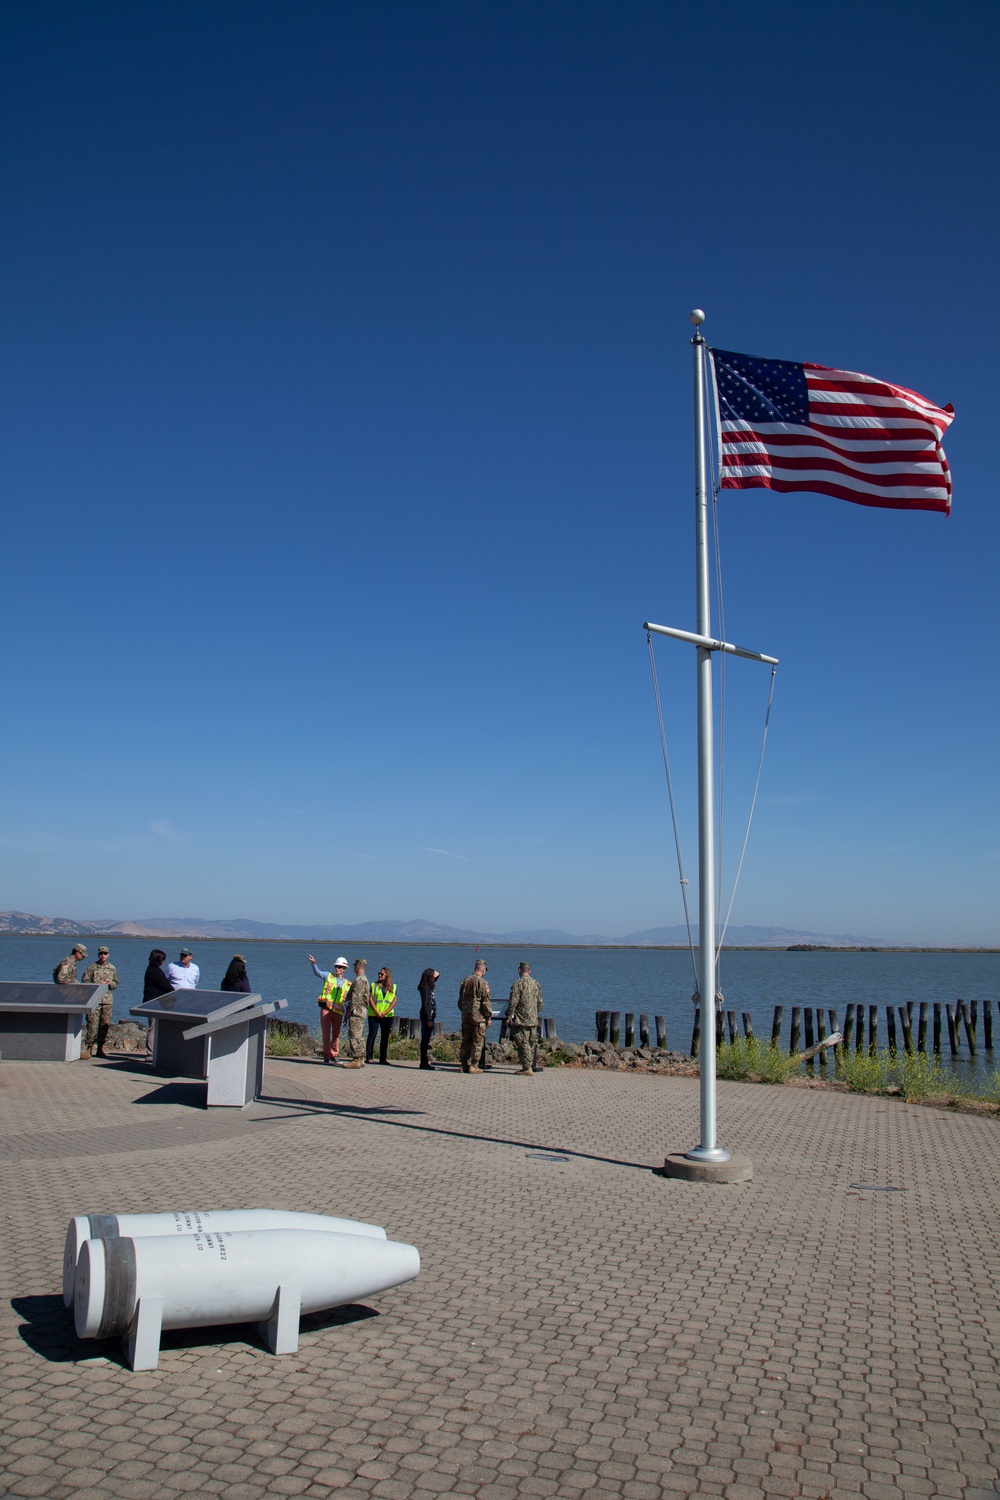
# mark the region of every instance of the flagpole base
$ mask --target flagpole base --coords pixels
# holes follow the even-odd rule
[[[664,1161],[663,1176],[690,1182],[730,1185],[752,1181],[753,1175],[752,1163],[749,1157],[737,1154],[731,1155],[722,1160],[697,1158],[679,1152],[668,1155]]]

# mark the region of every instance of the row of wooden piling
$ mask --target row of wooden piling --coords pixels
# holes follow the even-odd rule
[[[624,1041],[621,1040],[621,1029],[622,1012],[599,1010],[596,1014],[597,1041],[604,1043],[610,1041],[612,1046],[635,1047],[635,1013],[624,1012]],[[650,1044],[649,1016],[641,1013],[638,1018],[639,1024],[639,1046],[648,1048]],[[654,1019],[657,1049],[666,1049],[666,1032],[665,1017],[656,1015]]]
[[[910,1001],[898,1006],[885,1005],[885,1037],[888,1050],[894,1052],[942,1054],[945,1027],[950,1056],[959,1057],[963,1030],[970,1057],[978,1054],[980,1014],[982,1019],[982,1039],[985,1050],[993,1051],[993,1013],[991,1000],[968,1002],[959,998],[953,1003]],[[853,1003],[846,1005],[841,1048],[846,1051],[877,1053],[880,1045],[880,1007],[876,1004]],[[791,1010],[789,1052],[797,1053],[803,1040],[807,1050],[816,1043],[841,1030],[836,1009],[792,1006]],[[781,1043],[783,1006],[775,1006],[771,1032],[771,1043],[778,1048]],[[726,1026],[730,1042],[736,1039],[735,1012],[726,1012]],[[753,1036],[748,1014],[743,1013],[744,1036]]]
[[[970,1056],[977,1056],[981,1018],[983,1049],[992,1052],[994,1043],[992,1000],[957,1000],[953,1003],[909,1002],[899,1006],[885,1005],[885,1030],[887,1050],[908,1052],[941,1054],[945,1033],[951,1057],[959,1056],[963,1031]],[[792,1055],[808,1049],[841,1031],[838,1010],[824,1007],[791,1006],[788,1050]],[[880,1006],[853,1003],[846,1006],[842,1038],[836,1050],[876,1053],[879,1048]],[[597,1041],[628,1048],[636,1045],[635,1013],[601,1010],[596,1012]],[[737,1011],[719,1008],[716,1013],[716,1038],[719,1045],[727,1039],[734,1044],[738,1036]],[[773,1047],[781,1048],[784,1005],[774,1006],[770,1040]],[[650,1047],[649,1015],[638,1015],[638,1046]],[[700,1007],[695,1008],[690,1053],[698,1056],[701,1032]],[[666,1028],[664,1016],[654,1016],[657,1049],[666,1049]],[[755,1038],[751,1013],[741,1012],[742,1034],[747,1039]],[[1000,1000],[997,1013],[1000,1026]]]

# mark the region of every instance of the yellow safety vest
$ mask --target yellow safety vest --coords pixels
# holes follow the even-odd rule
[[[331,972],[326,976],[321,994],[318,998],[318,1003],[325,1008],[331,1009],[339,1014],[343,1014],[343,1005],[351,983],[345,978],[339,981],[335,974]]]
[[[387,992],[376,984],[371,987],[368,1008],[368,1016],[392,1016],[397,996],[397,990],[395,985]]]

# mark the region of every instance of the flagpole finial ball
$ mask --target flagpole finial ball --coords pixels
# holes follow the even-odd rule
[[[689,320],[691,324],[697,327],[704,323],[706,318],[704,311],[699,308],[695,308],[689,315]]]

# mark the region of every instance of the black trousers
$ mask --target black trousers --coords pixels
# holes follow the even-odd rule
[[[371,1062],[373,1058],[376,1037],[381,1030],[379,1062],[384,1065],[387,1061],[387,1052],[391,1026],[393,1016],[368,1016],[368,1031],[366,1051],[366,1061]]]
[[[428,1021],[421,1017],[420,1024],[421,1028],[420,1043],[420,1065],[424,1067],[430,1065],[429,1046],[433,1036],[434,1022]]]

